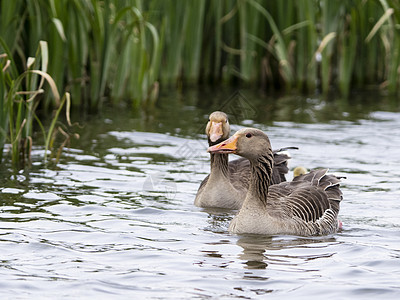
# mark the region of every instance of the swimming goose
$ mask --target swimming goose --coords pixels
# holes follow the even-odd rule
[[[339,210],[339,205],[342,198],[342,193],[339,188],[340,178],[327,174],[327,169],[312,171],[306,174],[295,177],[292,182],[285,182],[275,185],[270,185],[274,161],[270,143],[268,136],[260,130],[252,128],[241,129],[227,140],[208,148],[209,153],[234,153],[249,159],[251,166],[251,178],[248,192],[241,209],[231,222],[229,232],[240,234],[244,233],[263,234],[284,234],[308,236],[313,235],[324,235],[334,233],[338,230],[339,224],[337,217]]]
[[[201,183],[194,202],[196,206],[203,207],[213,207],[233,209],[240,209],[248,190],[250,175],[250,164],[248,160],[244,158],[239,158],[228,163],[228,154],[222,153],[211,153],[211,169],[210,173]],[[215,145],[228,138],[230,133],[230,128],[227,115],[220,111],[216,111],[209,115],[209,120],[206,127],[206,132],[208,139],[209,146]],[[289,147],[273,151],[275,166],[273,170],[272,185],[286,180],[284,175],[288,173],[287,161],[291,156],[280,152],[289,149],[298,149],[295,147]]]

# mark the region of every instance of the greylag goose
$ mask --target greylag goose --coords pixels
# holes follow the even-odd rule
[[[340,178],[327,174],[327,169],[312,171],[306,174],[295,177],[292,182],[285,182],[270,186],[273,165],[274,161],[270,143],[268,136],[260,130],[252,128],[246,128],[239,131],[226,141],[208,148],[209,153],[234,153],[246,158],[251,162],[251,177],[249,189],[241,209],[231,222],[229,232],[240,234],[244,233],[263,234],[285,234],[306,236],[315,235],[324,235],[334,233],[338,230],[339,224],[338,219],[339,205],[342,198],[342,193],[339,188]]]
[[[211,169],[210,173],[201,183],[194,202],[196,206],[203,207],[213,207],[233,209],[240,209],[248,190],[250,175],[250,164],[248,160],[244,158],[239,158],[228,163],[228,154],[222,153],[211,153]],[[208,138],[209,146],[215,145],[229,137],[230,133],[230,127],[227,115],[221,111],[216,111],[211,114],[205,130]],[[276,150],[273,153],[275,164],[271,184],[275,184],[286,180],[284,175],[288,173],[287,161],[291,157],[286,154],[280,152],[289,149],[298,149],[295,147],[289,147]]]

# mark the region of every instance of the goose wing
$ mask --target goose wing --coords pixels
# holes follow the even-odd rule
[[[279,207],[278,211],[289,217],[298,219],[304,222],[337,222],[336,218],[339,211],[339,205],[342,198],[342,193],[340,189],[340,178],[333,175],[327,174],[327,169],[313,171],[307,174],[296,177],[292,182],[287,182],[275,186],[271,186],[269,191],[268,198],[273,207]]]
[[[251,176],[251,171],[250,164],[249,160],[248,160],[244,158],[240,158],[229,162],[228,166],[229,172],[229,177],[231,182],[235,187],[239,189],[243,189],[247,190],[248,189]]]

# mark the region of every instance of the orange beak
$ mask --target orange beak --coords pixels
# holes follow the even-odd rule
[[[215,142],[221,138],[223,134],[222,126],[222,122],[211,122],[210,130],[209,135],[210,133],[210,140],[211,142]]]
[[[212,146],[207,149],[208,152],[213,153],[235,153],[237,149],[237,146],[238,136],[234,135],[233,136],[226,140],[216,145]]]

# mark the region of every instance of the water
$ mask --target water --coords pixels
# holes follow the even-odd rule
[[[347,177],[342,184],[344,195],[340,215],[344,228],[340,233],[324,237],[232,235],[227,232],[228,225],[235,212],[227,210],[207,210],[194,207],[193,202],[198,186],[210,169],[203,130],[207,114],[229,102],[222,91],[213,105],[208,102],[212,94],[187,94],[182,98],[175,96],[165,100],[161,106],[145,114],[113,111],[86,121],[79,140],[73,143],[56,168],[45,169],[42,164],[43,149],[37,146],[33,151],[34,164],[30,173],[22,172],[15,174],[3,169],[0,181],[0,294],[2,299],[62,298],[135,299],[244,299],[285,298],[308,299],[316,295],[327,299],[398,299],[400,295],[400,116],[398,103],[383,99],[366,101],[363,107],[354,99],[349,103],[337,101],[329,102],[299,97],[284,97],[276,101],[266,100],[248,92],[235,99],[250,101],[248,115],[234,116],[240,124],[233,125],[233,131],[245,125],[261,128],[269,134],[273,147],[298,146],[298,151],[292,150],[291,169],[299,164],[310,168],[329,167],[332,172]]]

